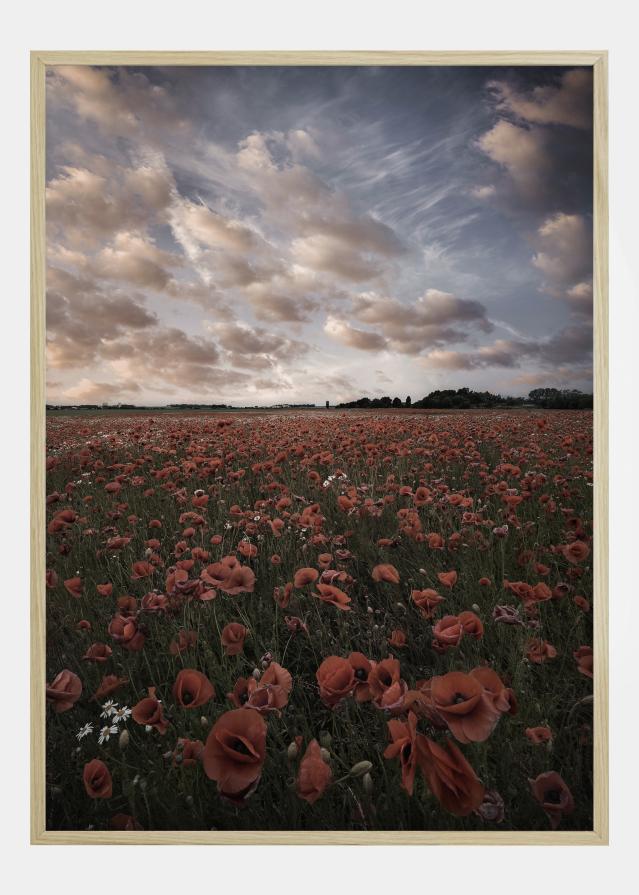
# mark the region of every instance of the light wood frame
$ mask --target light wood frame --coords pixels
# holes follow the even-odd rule
[[[608,845],[608,339],[608,99],[606,51],[525,52],[315,51],[152,52],[35,51],[31,52],[31,555],[31,844],[245,844],[466,845]],[[594,589],[594,782],[593,831],[456,832],[452,831],[279,831],[154,831],[46,831],[45,790],[45,311],[45,74],[47,65],[68,65],[229,66],[241,65],[352,66],[591,66],[594,74],[594,438]]]

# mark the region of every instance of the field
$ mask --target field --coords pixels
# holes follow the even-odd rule
[[[592,829],[592,415],[587,412],[475,412],[457,413],[308,411],[266,413],[50,415],[47,427],[47,828],[57,830],[533,830]]]

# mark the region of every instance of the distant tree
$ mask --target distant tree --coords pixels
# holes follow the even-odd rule
[[[399,397],[395,397],[392,402],[392,406],[398,408],[396,407],[401,407],[402,405],[401,399]]]
[[[411,397],[409,396],[407,396],[405,401],[405,405],[408,407],[412,406],[411,405]]]

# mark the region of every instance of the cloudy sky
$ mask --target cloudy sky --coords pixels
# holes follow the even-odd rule
[[[539,385],[590,389],[592,358],[592,83],[588,69],[530,68],[100,68],[52,67],[47,74],[47,275],[48,401],[58,403],[319,403],[385,395],[419,398],[436,388],[467,386],[520,395]]]

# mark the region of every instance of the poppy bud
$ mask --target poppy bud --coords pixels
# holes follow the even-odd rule
[[[124,728],[119,735],[118,743],[120,750],[124,751],[128,747],[130,739],[129,732]]]
[[[349,773],[351,777],[358,777],[368,773],[372,767],[372,763],[367,760],[363,760],[356,763],[351,769]]]
[[[252,673],[252,677],[256,680],[259,680],[261,676],[261,673],[259,669],[255,668]]]
[[[289,761],[293,761],[297,758],[299,751],[297,743],[293,740],[289,745],[287,751],[287,756]]]
[[[330,748],[332,741],[331,735],[328,731],[324,730],[320,732],[319,739],[320,745],[328,750]]]
[[[362,783],[364,791],[368,796],[372,795],[373,790],[374,786],[373,780],[370,773],[366,772],[362,778]]]
[[[200,723],[202,727],[206,729],[209,725],[209,721],[207,717],[205,716],[201,716],[200,719]]]
[[[174,763],[180,765],[183,761],[183,756],[181,752],[177,752],[177,753],[174,757]]]
[[[142,778],[139,781],[139,786],[142,791],[145,791],[147,788],[147,783],[146,779]]]
[[[187,805],[191,808],[192,808],[194,804],[194,800],[192,796],[188,795],[185,800]]]
[[[480,610],[480,608],[478,604],[474,603],[471,607],[474,612],[479,612]]]
[[[329,751],[325,748],[321,748],[320,751],[322,757],[324,761],[328,763],[330,760],[330,756],[331,758]]]

